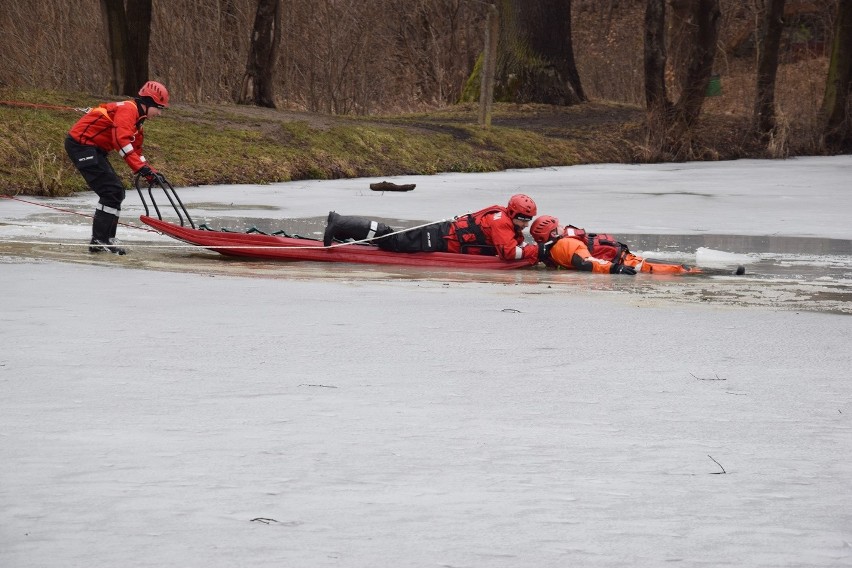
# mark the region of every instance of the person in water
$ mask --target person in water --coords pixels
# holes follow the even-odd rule
[[[693,272],[695,270],[683,265],[649,261],[630,252],[627,246],[617,241],[612,235],[588,233],[584,230],[570,225],[562,227],[556,217],[543,215],[534,220],[530,227],[530,234],[543,250],[541,261],[548,267],[570,269],[600,273],[634,275],[638,272],[661,274],[681,274]]]

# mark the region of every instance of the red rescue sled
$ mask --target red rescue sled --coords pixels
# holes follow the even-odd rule
[[[400,253],[384,251],[373,245],[355,244],[326,247],[318,240],[252,233],[244,233],[204,230],[178,225],[142,214],[139,220],[160,232],[173,238],[217,252],[224,255],[267,260],[337,262],[410,266],[427,268],[434,267],[465,269],[503,270],[529,267],[528,261],[504,261],[495,256],[468,255],[442,252],[424,253]]]
[[[325,248],[319,240],[257,233],[243,233],[224,231],[204,230],[197,228],[177,193],[168,181],[160,179],[146,188],[157,218],[152,217],[141,186],[141,176],[136,176],[135,185],[145,209],[145,215],[140,216],[140,220],[163,234],[194,245],[206,248],[224,255],[268,260],[336,262],[462,269],[504,270],[528,267],[529,263],[525,260],[505,261],[495,256],[469,255],[439,252],[427,253],[400,253],[384,251],[373,245],[365,244],[340,244]],[[161,188],[176,213],[179,224],[164,221],[152,191],[156,187]]]

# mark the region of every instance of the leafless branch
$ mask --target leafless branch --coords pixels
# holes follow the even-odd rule
[[[718,375],[714,373],[714,378],[703,378],[699,377],[692,373],[690,373],[691,376],[697,380],[704,381],[724,381],[727,379],[721,378]]]
[[[724,467],[716,460],[711,456],[708,453],[708,457],[721,468],[721,472],[711,472],[711,474],[725,474],[727,473]]]

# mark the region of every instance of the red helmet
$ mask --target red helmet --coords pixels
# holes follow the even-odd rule
[[[537,214],[537,208],[535,203],[532,198],[524,194],[516,194],[510,198],[507,208],[508,214],[511,219],[520,218],[527,220],[531,220]]]
[[[169,101],[169,93],[164,85],[155,81],[147,81],[142,87],[138,93],[140,97],[148,97],[153,100],[154,104],[159,108],[167,108]]]
[[[529,232],[536,242],[542,243],[551,240],[553,231],[559,229],[559,222],[557,218],[547,215],[542,215],[535,219],[530,226]]]

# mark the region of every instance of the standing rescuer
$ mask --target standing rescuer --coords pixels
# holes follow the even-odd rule
[[[122,203],[125,198],[125,187],[108,160],[108,153],[115,150],[123,158],[133,173],[142,175],[149,183],[165,182],[165,178],[150,166],[142,153],[143,135],[142,125],[146,119],[159,116],[169,103],[169,94],[165,86],[155,81],[147,81],[133,100],[105,103],[93,108],[74,124],[65,140],[66,152],[88,185],[99,197],[94,216],[89,251],[93,253],[106,252],[122,255],[127,254],[124,249],[115,245],[115,238]]]

